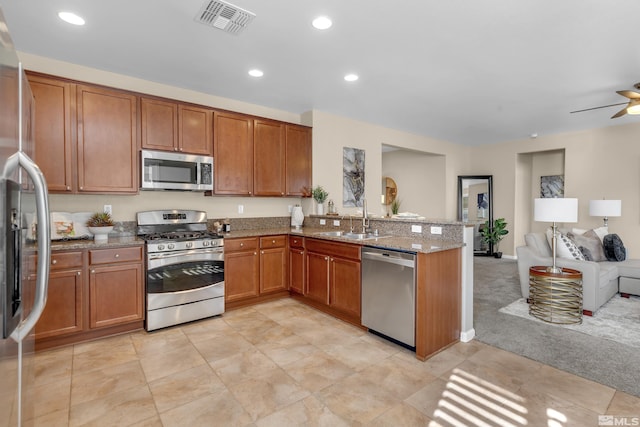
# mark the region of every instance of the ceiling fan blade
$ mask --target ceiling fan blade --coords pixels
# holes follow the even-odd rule
[[[632,91],[626,90],[624,91],[617,91],[618,94],[628,98],[631,99],[639,99],[640,97],[640,93]]]
[[[624,108],[612,116],[611,119],[617,118],[623,116],[627,114],[627,107]]]
[[[571,113],[576,113],[588,111],[593,110],[615,106],[629,104],[626,102],[621,102],[623,103],[619,103],[602,106],[589,108],[585,109],[577,110],[569,112]]]

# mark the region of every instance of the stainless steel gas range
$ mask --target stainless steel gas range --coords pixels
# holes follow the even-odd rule
[[[149,331],[221,314],[224,312],[224,241],[222,236],[208,231],[206,213],[201,211],[185,210],[160,210],[137,213],[137,234],[146,240],[147,266],[146,289],[146,316],[145,329]]]

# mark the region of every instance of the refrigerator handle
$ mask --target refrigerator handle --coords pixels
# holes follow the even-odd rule
[[[34,305],[31,311],[27,317],[14,331],[11,336],[17,342],[22,341],[30,332],[34,328],[44,309],[47,300],[50,257],[50,219],[48,203],[48,194],[46,180],[40,168],[24,153],[20,151],[18,154],[19,165],[24,168],[34,183],[37,214],[37,243],[38,247],[36,287]]]

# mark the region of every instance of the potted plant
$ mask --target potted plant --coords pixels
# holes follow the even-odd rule
[[[391,210],[393,215],[397,215],[399,212],[400,207],[401,203],[400,199],[396,197],[391,204]]]
[[[328,197],[329,193],[324,190],[322,186],[317,186],[312,189],[312,198],[316,201],[317,205],[317,215],[323,215],[324,213],[323,204]]]
[[[108,235],[113,229],[114,223],[110,214],[105,212],[96,212],[88,219],[86,224],[89,230],[94,236],[94,240],[97,242],[101,241],[103,242],[108,239]]]
[[[492,227],[489,221],[486,221],[483,228],[479,231],[482,237],[482,240],[493,248],[493,253],[495,258],[501,258],[503,253],[499,251],[499,245],[501,240],[508,234],[508,230],[506,230],[507,224],[504,218],[498,218],[494,220]]]

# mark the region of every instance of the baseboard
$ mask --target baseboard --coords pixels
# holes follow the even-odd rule
[[[515,260],[517,260],[517,256],[513,255],[507,255],[503,254],[502,257],[503,258]]]
[[[466,331],[462,331],[460,334],[460,341],[463,342],[470,342],[475,336],[475,329],[473,328],[471,329]]]

